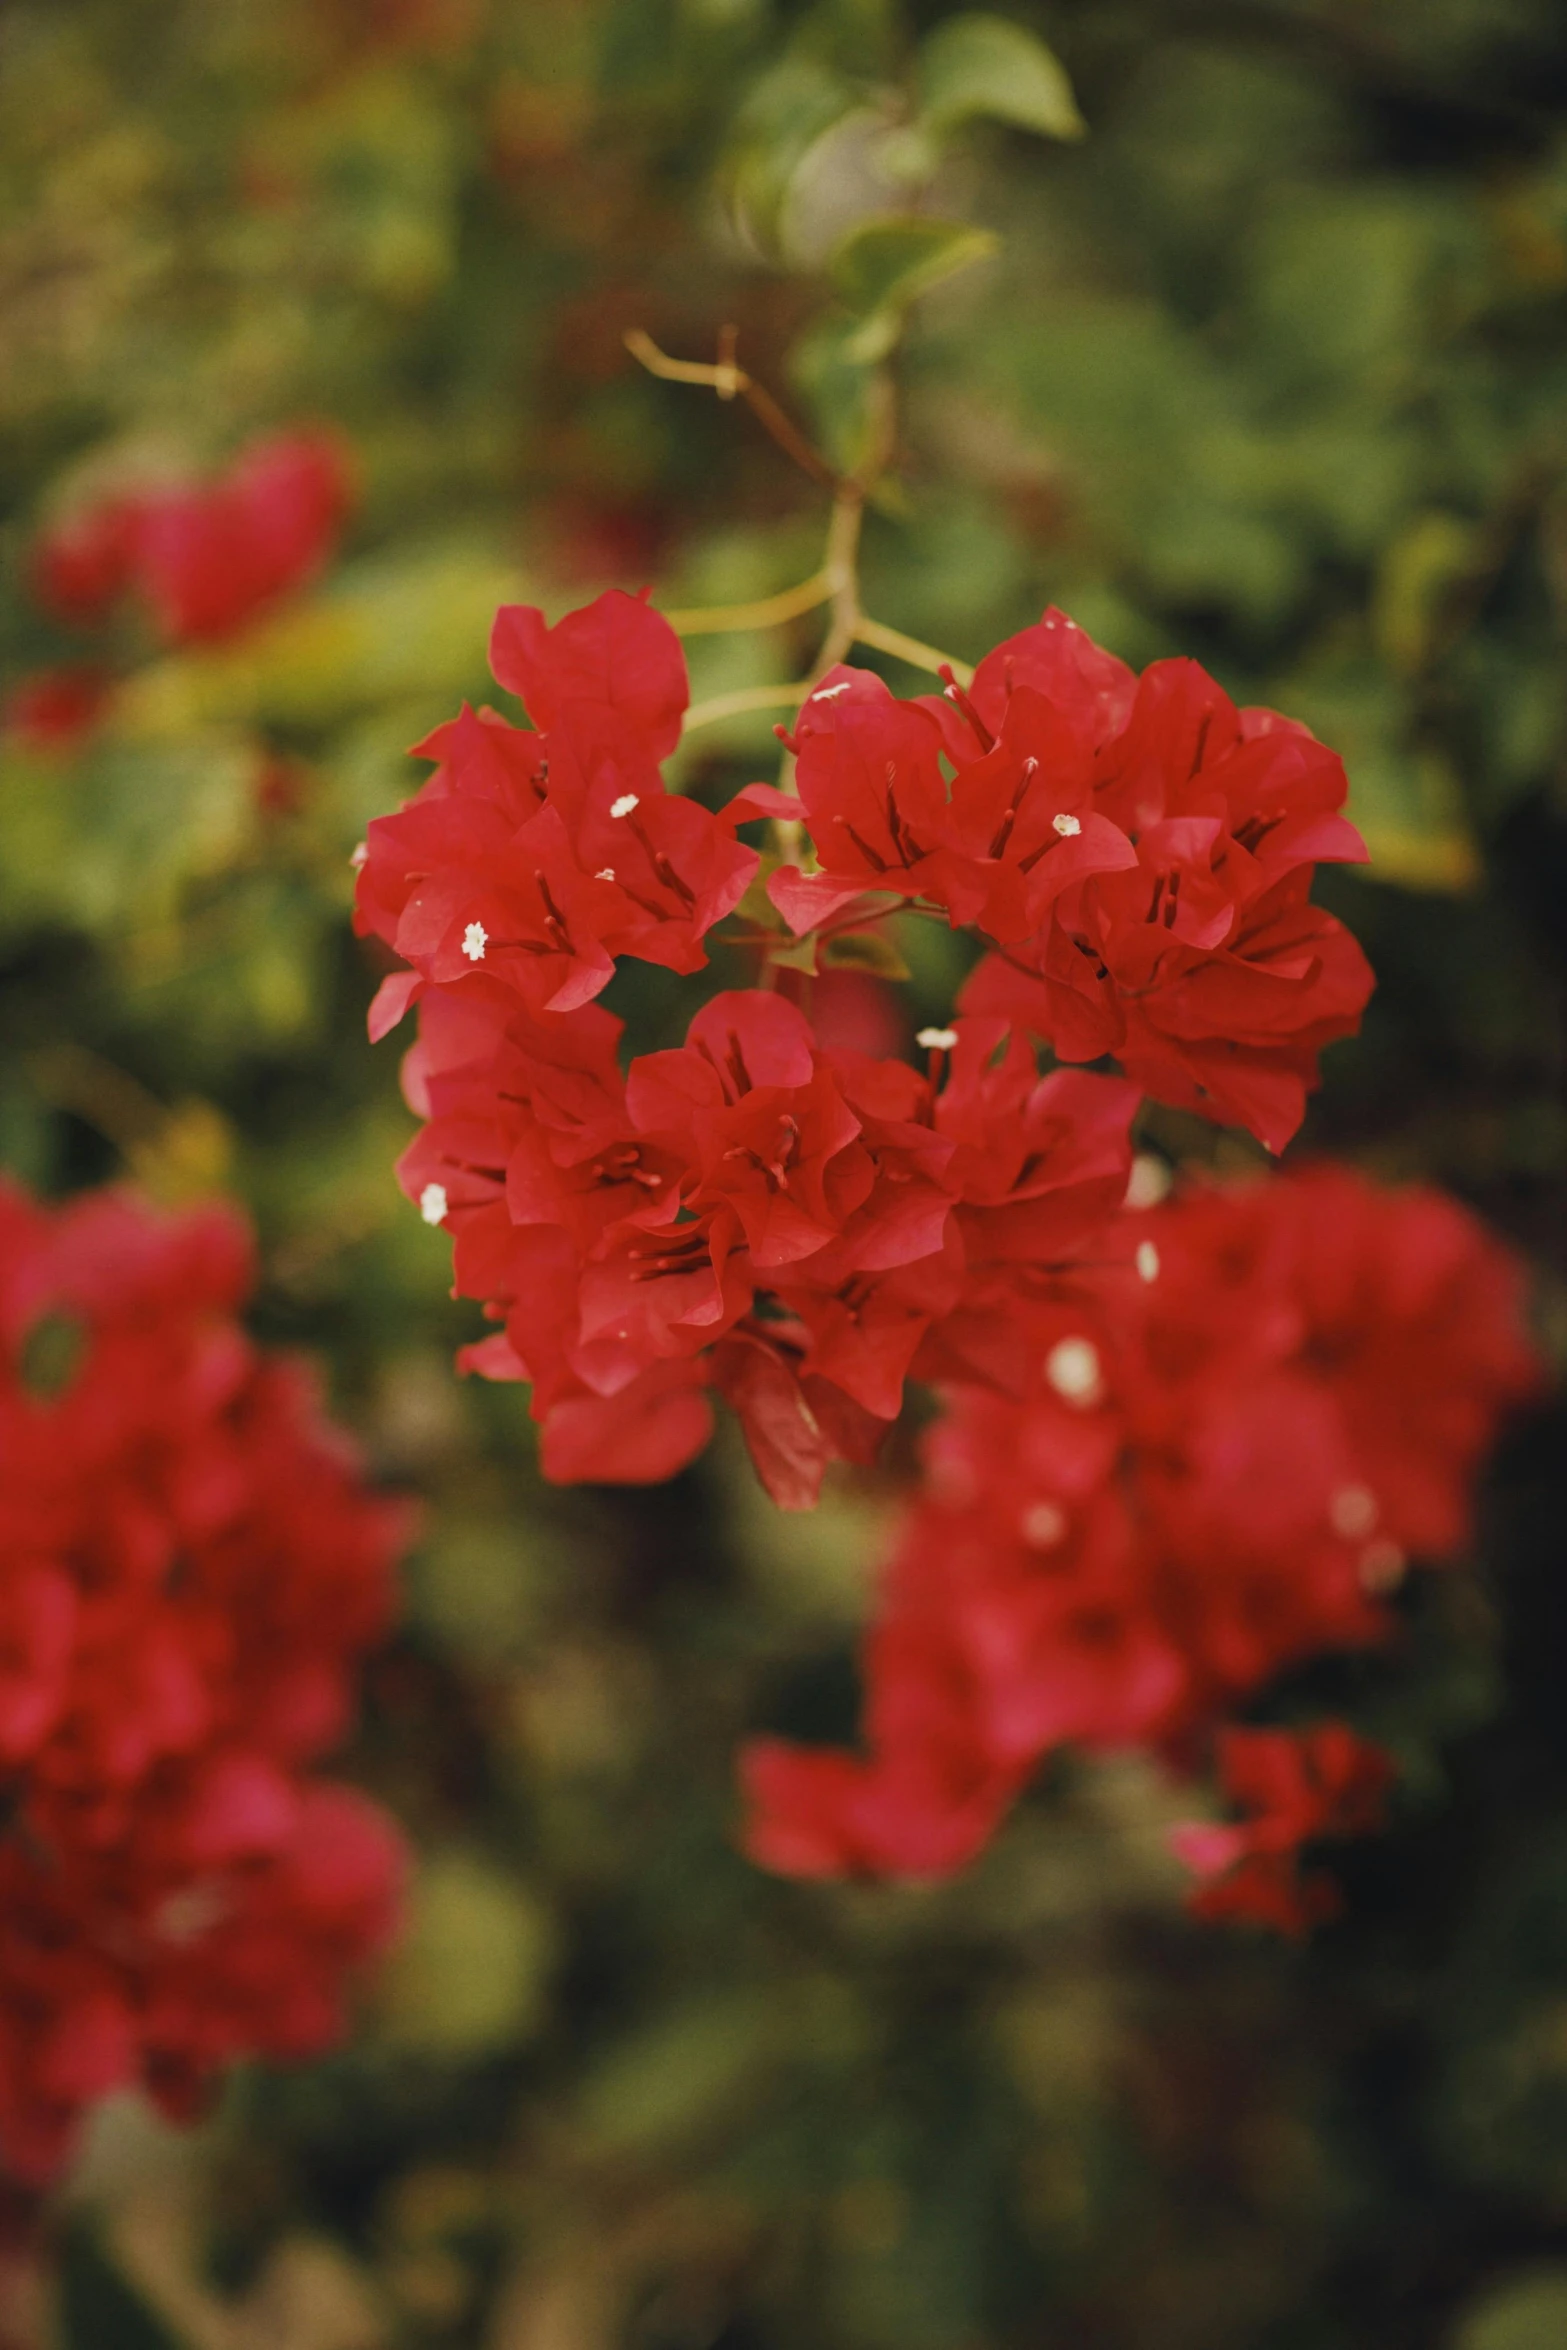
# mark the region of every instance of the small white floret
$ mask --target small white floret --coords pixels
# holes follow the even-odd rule
[[[1020,1532],[1025,1543],[1033,1549],[1046,1550],[1059,1545],[1067,1530],[1067,1519],[1059,1506],[1048,1500],[1039,1500],[1025,1507],[1020,1520]]]
[[[1124,1204],[1131,1209],[1144,1209],[1156,1205],[1166,1197],[1171,1187],[1172,1178],[1168,1165],[1153,1154],[1140,1154],[1133,1161]]]
[[[462,954],[473,963],[484,961],[488,940],[488,935],[482,923],[474,920],[466,926],[462,943]]]
[[[612,819],[622,819],[629,815],[639,804],[639,795],[633,791],[622,795],[612,802],[609,809],[609,814]]]
[[[1151,1283],[1157,1279],[1160,1271],[1160,1258],[1156,1247],[1152,1242],[1145,1240],[1139,1244],[1135,1253],[1135,1264],[1138,1275],[1146,1283]]]
[[[432,1181],[425,1186],[421,1193],[419,1201],[420,1213],[427,1224],[437,1226],[444,1222],[448,1214],[449,1202],[446,1189],[442,1184]]]
[[[1375,1495],[1363,1485],[1349,1485],[1335,1491],[1330,1503],[1329,1515],[1333,1530],[1344,1539],[1355,1540],[1369,1536],[1380,1515]]]
[[[1098,1400],[1101,1390],[1101,1368],[1098,1350],[1087,1337],[1076,1336],[1062,1339],[1050,1350],[1045,1363],[1045,1376],[1048,1383],[1063,1400],[1078,1406],[1086,1406]]]
[[[949,1051],[957,1046],[959,1039],[956,1031],[949,1028],[928,1027],[919,1031],[915,1042],[922,1048],[928,1050]]]
[[[596,872],[595,878],[605,881],[614,882],[616,878],[616,873],[613,867],[606,866]]]
[[[1058,812],[1052,819],[1053,828],[1058,835],[1064,838],[1076,837],[1082,833],[1082,821],[1074,815],[1064,812]]]

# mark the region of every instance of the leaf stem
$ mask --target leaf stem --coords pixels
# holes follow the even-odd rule
[[[721,356],[717,364],[678,361],[663,352],[641,328],[628,329],[623,339],[629,351],[648,371],[661,379],[708,386],[722,399],[742,398],[781,449],[819,485],[837,491],[841,479],[826,458],[809,442],[771,393],[740,367],[734,359],[735,329],[726,326],[720,333]]]
[[[812,681],[808,679],[789,684],[747,687],[721,694],[690,706],[683,721],[682,734],[735,715],[765,709],[797,706],[810,690]]]
[[[799,585],[772,596],[743,604],[673,609],[662,615],[681,636],[723,632],[766,629],[800,616],[827,602],[833,594],[833,581],[825,567]]]

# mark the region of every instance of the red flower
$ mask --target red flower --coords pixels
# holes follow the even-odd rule
[[[70,622],[97,622],[133,587],[146,599],[161,637],[173,644],[228,638],[318,572],[330,556],[352,501],[350,474],[339,442],[329,435],[298,429],[255,441],[217,481],[109,492],[41,534],[33,556],[34,589],[47,608]]]
[[[337,442],[327,436],[297,431],[258,441],[242,454],[228,473],[209,485],[152,494],[141,500],[135,536],[134,573],[165,639],[176,644],[228,638],[321,570],[332,551],[352,499],[347,468]]]
[[[1173,1848],[1201,1882],[1189,1901],[1193,1913],[1203,1918],[1254,1922],[1295,1937],[1338,1910],[1341,1897],[1331,1876],[1301,1869],[1301,1851],[1307,1843],[1367,1834],[1381,1825],[1384,1798],[1393,1776],[1390,1757],[1339,1722],[1329,1721],[1301,1732],[1227,1727],[1217,1738],[1219,1773],[1226,1795],[1249,1816],[1239,1825],[1188,1824],[1172,1832]]]
[[[400,1862],[394,1834],[367,1803],[311,1774],[351,1718],[353,1666],[387,1619],[392,1560],[406,1533],[403,1511],[371,1497],[297,1367],[256,1352],[233,1317],[252,1281],[248,1238],[226,1213],[162,1219],[127,1195],[105,1194],[52,1212],[0,1187],[0,1752],[11,1771],[9,1835],[0,1843],[0,2150],[13,2169],[41,2178],[65,2159],[82,2109],[112,2087],[138,2080],[180,2112],[219,2066],[244,2053],[298,2053],[335,2037],[342,1975],[384,1941],[394,1918]]]
[[[1283,1670],[1325,1652],[1380,1641],[1391,1627],[1383,1601],[1412,1553],[1441,1559],[1466,1539],[1474,1478],[1502,1413],[1536,1386],[1539,1366],[1522,1328],[1520,1270],[1455,1204],[1423,1190],[1385,1193],[1345,1170],[1317,1168],[1250,1187],[1193,1189],[1164,1207],[1125,1215],[1100,1273],[995,1306],[992,1327],[972,1303],[938,1331],[954,1386],[947,1418],[926,1437],[924,1489],[894,1544],[867,1653],[867,1757],[774,1752],[752,1786],[751,1850],[779,1867],[809,1827],[810,1868],[905,1866],[949,1833],[951,1787],[1018,1788],[1040,1757],[1059,1745],[1144,1746],[1178,1760]],[[877,1863],[859,1826],[867,1786],[925,1789],[931,1843],[906,1824],[893,1857]],[[1246,1871],[1212,1893],[1211,1912],[1268,1901],[1291,1931],[1302,1918],[1293,1873],[1236,1846]],[[1027,1368],[1014,1398],[1002,1373],[1024,1338]],[[919,1693],[938,1685],[948,1694],[939,1718]]]
[[[665,791],[657,764],[677,739],[686,697],[684,662],[672,629],[640,600],[612,592],[550,631],[531,607],[506,608],[497,620],[492,649],[499,679],[527,691],[540,732],[515,730],[495,714],[465,712],[418,747],[439,762],[435,774],[399,814],[371,824],[361,866],[355,922],[393,947],[427,985],[501,984],[535,1010],[570,1011],[601,993],[622,953],[690,972],[705,965],[705,935],[736,906],[758,863],[720,818]],[[420,989],[406,981],[394,996],[397,1018]]]
[[[1372,982],[1362,955],[1342,926],[1307,902],[1315,863],[1364,857],[1361,839],[1339,812],[1347,789],[1341,762],[1300,727],[1267,711],[1239,711],[1194,662],[1158,662],[1139,681],[1054,611],[982,661],[970,691],[904,704],[868,673],[837,668],[805,700],[797,727],[798,805],[815,845],[817,871],[783,868],[768,885],[774,903],[800,933],[834,920],[860,892],[888,892],[977,927],[1001,949],[969,982],[964,1008],[1033,1029],[1069,1061],[1116,1053],[1130,1077],[1159,1098],[1250,1128],[1277,1150],[1298,1127],[1322,1045],[1356,1028]],[[752,785],[732,813],[781,814],[780,794]]]
[[[76,748],[93,730],[113,690],[105,673],[90,664],[76,664],[37,672],[20,680],[8,697],[4,709],[4,729],[22,748],[35,753],[68,752]]]

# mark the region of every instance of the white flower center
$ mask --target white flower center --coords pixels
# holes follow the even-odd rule
[[[1075,1405],[1084,1406],[1096,1401],[1101,1391],[1101,1368],[1098,1350],[1086,1336],[1062,1338],[1049,1352],[1044,1366],[1047,1383],[1065,1400]]]
[[[612,819],[622,819],[629,815],[639,804],[639,795],[634,792],[629,792],[622,795],[612,802],[609,809],[609,814]]]
[[[1160,1258],[1156,1247],[1152,1242],[1145,1240],[1139,1244],[1135,1253],[1135,1264],[1138,1275],[1146,1283],[1151,1283],[1158,1278],[1160,1270]]]
[[[1023,1541],[1032,1548],[1042,1550],[1053,1548],[1061,1542],[1067,1530],[1066,1516],[1057,1504],[1048,1500],[1039,1500],[1028,1505],[1022,1513],[1019,1528]]]
[[[1082,828],[1081,820],[1074,815],[1064,812],[1059,812],[1052,819],[1053,828],[1058,835],[1064,838],[1074,837],[1080,835]]]
[[[1172,1180],[1170,1169],[1160,1158],[1151,1154],[1139,1154],[1133,1161],[1124,1203],[1131,1209],[1142,1209],[1154,1206],[1164,1199],[1170,1191]]]
[[[851,681],[841,681],[835,685],[819,689],[810,696],[811,701],[831,700],[851,690]]]
[[[1375,1495],[1363,1485],[1348,1485],[1336,1491],[1330,1500],[1329,1517],[1334,1531],[1343,1538],[1353,1540],[1369,1535],[1377,1522],[1379,1511]]]
[[[616,873],[613,867],[606,866],[596,872],[595,877],[601,880],[612,882],[616,880]]]
[[[946,1051],[954,1049],[959,1041],[956,1030],[948,1028],[929,1027],[919,1031],[915,1042],[923,1049]]]
[[[474,920],[466,926],[462,943],[462,954],[473,963],[481,962],[485,957],[488,935],[482,923]]]
[[[420,1213],[427,1224],[438,1226],[446,1219],[449,1207],[448,1193],[442,1184],[432,1181],[425,1186],[420,1195],[419,1203]]]

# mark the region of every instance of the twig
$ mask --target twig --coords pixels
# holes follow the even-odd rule
[[[760,686],[737,689],[692,705],[686,713],[682,729],[683,734],[732,716],[758,710],[797,706],[811,690],[812,680],[808,679],[784,685]]]
[[[752,378],[733,360],[735,330],[725,327],[720,336],[721,360],[715,365],[676,360],[664,353],[642,329],[628,329],[624,337],[627,349],[652,374],[666,380],[706,385],[722,399],[742,398],[782,450],[819,485],[836,491],[841,479],[826,458],[814,448],[768,390]]]
[[[744,604],[667,610],[663,616],[681,636],[720,632],[767,629],[802,615],[828,601],[833,593],[832,578],[825,567],[800,585],[767,598]]]
[[[854,640],[938,675],[948,670],[965,689],[972,681],[974,672],[971,666],[899,631],[860,615],[854,630]]]

